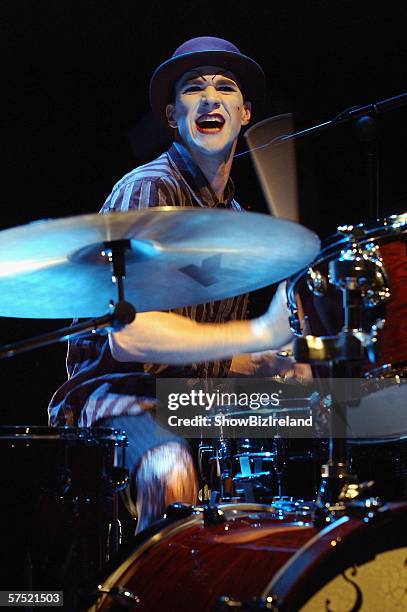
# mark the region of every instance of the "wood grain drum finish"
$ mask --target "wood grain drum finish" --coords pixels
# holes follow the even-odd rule
[[[283,512],[272,506],[243,504],[219,506],[226,520],[217,524],[204,523],[203,512],[198,511],[190,517],[172,524],[142,544],[102,585],[103,594],[91,610],[102,611],[120,609],[108,590],[121,588],[132,593],[134,598],[128,609],[145,611],[174,610],[181,612],[223,610],[248,610],[255,599],[262,610],[311,612],[337,610],[353,612],[360,610],[402,610],[407,606],[406,582],[407,578],[407,503],[394,503],[369,509],[355,504],[333,522],[323,528],[310,522],[311,514],[305,511]],[[226,596],[235,606],[226,606],[219,601]],[[379,607],[370,607],[375,598]]]
[[[306,542],[318,531],[309,521],[309,514],[289,513],[279,514],[270,506],[243,504],[222,506],[227,520],[221,524],[205,525],[202,512],[184,521],[176,523],[141,546],[103,585],[103,590],[118,586],[127,588],[137,596],[138,602],[133,609],[146,611],[173,610],[188,612],[192,610],[215,610],[220,596],[227,595],[245,601],[260,593],[279,568]],[[115,610],[115,605],[111,597],[104,596],[94,610]]]

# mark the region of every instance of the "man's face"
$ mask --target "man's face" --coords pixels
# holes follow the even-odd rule
[[[242,126],[249,124],[251,113],[251,104],[243,100],[243,96],[235,76],[230,72],[218,67],[204,66],[196,69],[183,75],[176,84],[175,91],[175,103],[167,106],[166,110],[167,118],[171,127],[177,128],[181,141],[192,151],[207,155],[223,154],[228,155],[237,138]]]

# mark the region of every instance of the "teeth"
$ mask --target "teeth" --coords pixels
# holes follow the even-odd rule
[[[197,123],[210,122],[222,123],[224,122],[223,118],[222,118],[218,116],[205,115],[198,118]]]

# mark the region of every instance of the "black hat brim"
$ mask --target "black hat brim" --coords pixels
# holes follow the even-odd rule
[[[202,51],[187,53],[171,58],[160,65],[155,71],[150,82],[150,101],[153,111],[165,120],[165,106],[172,101],[175,84],[182,75],[191,70],[200,66],[216,66],[232,72],[238,80],[246,101],[256,102],[264,95],[265,87],[265,75],[259,64],[247,56],[230,51]]]

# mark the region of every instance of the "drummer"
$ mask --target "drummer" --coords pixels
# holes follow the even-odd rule
[[[121,331],[108,335],[92,335],[69,341],[67,362],[68,379],[55,394],[49,405],[50,425],[92,426],[96,425],[124,429],[128,437],[127,461],[132,475],[130,492],[140,531],[162,516],[167,505],[175,501],[195,503],[197,499],[197,481],[193,462],[186,441],[177,437],[157,424],[150,413],[155,406],[155,380],[157,376],[191,378],[224,377],[234,372],[255,374],[260,363],[263,371],[269,352],[254,356],[250,353],[279,348],[291,338],[286,307],[284,287],[280,286],[267,312],[259,318],[246,321],[248,296],[243,295],[205,305],[186,307],[168,312],[149,312],[137,314],[136,320]],[[174,141],[170,149],[153,161],[130,172],[115,185],[101,212],[124,211],[159,206],[226,208],[241,214],[242,209],[234,197],[234,185],[229,175],[240,130],[250,122],[253,102],[261,96],[264,86],[264,75],[260,66],[227,40],[211,37],[198,37],[187,41],[156,69],[150,82],[150,99],[153,110],[166,122],[172,132]]]

